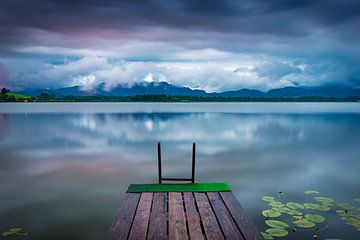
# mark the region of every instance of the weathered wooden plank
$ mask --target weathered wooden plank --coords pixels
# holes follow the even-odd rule
[[[149,222],[151,207],[152,205],[153,193],[149,192],[145,192],[147,193],[142,193],[140,198],[136,212],[131,229],[130,234],[128,239],[133,240],[131,239],[137,240],[146,239],[147,231]]]
[[[218,221],[224,235],[226,239],[230,239],[243,240],[243,238],[237,226],[223,202],[218,192],[210,192],[208,193],[207,194],[209,199]]]
[[[121,204],[117,214],[113,222],[106,239],[109,240],[113,240],[126,239],[128,236],[132,222],[137,208],[138,202],[140,198],[140,193],[127,193],[124,198]]]
[[[187,232],[185,215],[183,206],[182,195],[180,192],[169,192],[169,239],[188,239],[188,235]]]
[[[217,240],[224,239],[224,237],[217,222],[216,217],[213,211],[206,195],[206,193],[195,193],[195,197],[196,201],[199,211],[201,219],[205,232],[207,239],[210,240],[212,239]]]
[[[240,229],[245,239],[250,240],[262,240],[262,238],[259,233],[254,224],[242,207],[235,197],[232,192],[221,192],[220,194],[222,198],[230,213]]]
[[[189,236],[191,240],[199,240],[204,239],[201,227],[200,217],[198,212],[197,211],[194,198],[193,193],[189,192],[184,192],[184,200],[186,212],[187,222],[188,224]]]
[[[160,192],[158,193],[154,193],[152,207],[152,211],[151,211],[149,227],[147,239],[156,240],[163,240],[168,238],[167,233],[167,218],[168,214],[167,209],[167,193]]]

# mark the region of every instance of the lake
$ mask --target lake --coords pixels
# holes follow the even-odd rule
[[[275,197],[279,202],[316,203],[313,196],[327,196],[339,203],[345,202],[351,206],[343,208],[329,204],[331,210],[316,212],[326,218],[317,231],[313,228],[296,228],[296,232],[289,231],[289,235],[280,239],[311,239],[315,233],[319,239],[335,238],[342,239],[360,239],[360,228],[356,230],[356,220],[349,224],[344,219],[359,219],[360,203],[353,200],[360,197],[360,103],[89,103],[17,104],[3,103],[0,107],[0,234],[11,227],[22,227],[29,235],[20,239],[104,239],[123,196],[129,184],[157,182],[157,166],[156,143],[162,141],[164,175],[185,176],[191,172],[191,143],[197,142],[197,182],[229,182],[236,196],[261,231],[267,230],[262,210],[272,208],[260,198],[265,195]],[[291,216],[284,213],[277,219],[291,224]],[[354,216],[339,216],[339,211],[349,208]],[[305,194],[309,189],[321,193]]]

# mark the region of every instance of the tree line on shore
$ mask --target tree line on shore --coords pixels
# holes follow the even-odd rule
[[[296,97],[220,97],[198,96],[178,96],[162,94],[155,94],[157,95],[150,94],[131,96],[67,96],[61,97],[51,93],[43,92],[38,96],[27,96],[10,92],[7,88],[2,88],[0,96],[0,102],[355,102],[360,101],[360,96],[340,98],[316,96]]]

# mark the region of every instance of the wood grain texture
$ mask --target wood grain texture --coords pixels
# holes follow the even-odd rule
[[[232,192],[221,192],[220,194],[224,202],[230,213],[240,229],[244,237],[248,240],[260,240],[264,239],[260,236],[259,232],[256,227],[235,197]]]
[[[223,233],[226,239],[237,240],[243,240],[242,234],[241,233],[229,212],[226,207],[219,194],[220,193],[214,192],[210,192],[206,194],[208,195],[208,197],[216,216]]]
[[[188,239],[187,229],[186,224],[186,220],[183,205],[182,197],[182,193],[180,192],[169,192],[169,239],[180,240],[184,239]]]
[[[128,239],[133,240],[139,240],[146,239],[147,231],[149,223],[150,213],[152,204],[153,194],[153,193],[148,192],[146,193],[142,193],[140,198],[136,212],[131,229],[130,234]]]
[[[154,193],[152,207],[152,209],[150,217],[149,227],[147,239],[152,240],[161,240],[168,239],[167,232],[167,226],[168,210],[167,197],[167,193]]]
[[[127,193],[122,202],[119,209],[117,214],[113,222],[106,239],[109,240],[114,240],[127,239],[133,219],[134,218],[138,203],[141,194],[139,193]]]
[[[260,234],[251,220],[235,197],[231,192],[215,192],[201,193],[183,192],[159,192],[155,193],[149,192],[143,193],[127,193],[112,224],[106,239],[111,240],[134,239],[153,239],[157,240],[174,239],[187,239],[196,240],[200,239],[217,240],[225,239],[250,240],[262,240]]]
[[[192,192],[184,192],[184,201],[185,205],[187,222],[188,224],[189,236],[191,240],[200,240],[204,239],[203,237],[203,233],[201,228],[201,224],[200,217],[195,204],[195,199]]]
[[[195,194],[196,203],[198,207],[201,219],[207,239],[210,240],[217,240],[224,239],[224,237],[219,226],[215,215],[208,200],[206,193],[195,193],[194,196]]]

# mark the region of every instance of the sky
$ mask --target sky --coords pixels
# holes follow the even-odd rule
[[[360,0],[271,0],[105,0],[101,1],[87,0],[0,0],[0,86],[16,90],[28,88],[53,88],[79,86],[86,91],[90,91],[100,85],[106,90],[110,90],[119,85],[128,86],[145,82],[158,82],[165,81],[175,85],[218,92],[246,88],[264,90],[289,86],[314,87],[334,85],[341,85],[351,87],[360,87]]]

